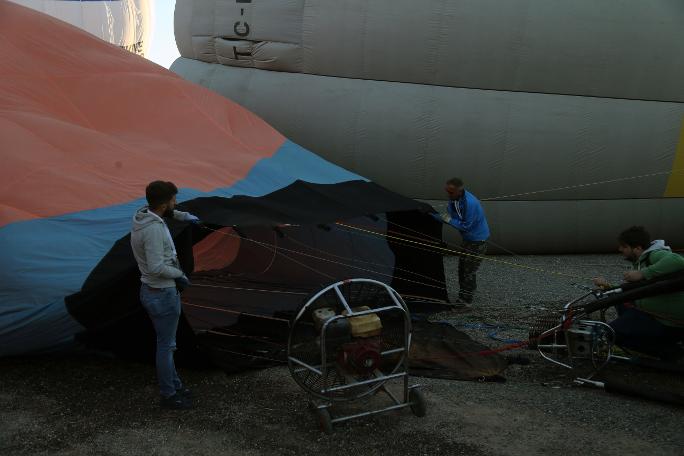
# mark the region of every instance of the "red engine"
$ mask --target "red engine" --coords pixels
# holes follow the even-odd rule
[[[338,353],[338,364],[345,370],[350,373],[360,375],[367,375],[371,373],[379,367],[381,358],[381,345],[379,340],[372,338],[367,338],[347,343],[342,346]]]

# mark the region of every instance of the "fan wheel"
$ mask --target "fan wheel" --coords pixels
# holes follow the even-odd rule
[[[320,408],[316,407],[313,409],[320,428],[322,432],[329,435],[333,433],[333,428],[331,416],[327,408]]]
[[[422,391],[416,388],[412,388],[409,392],[409,398],[410,406],[411,410],[415,416],[420,417],[424,417],[426,414],[427,404],[426,399]]]

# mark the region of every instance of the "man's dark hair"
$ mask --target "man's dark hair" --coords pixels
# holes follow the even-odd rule
[[[146,188],[146,199],[150,208],[155,209],[165,203],[169,202],[178,192],[176,185],[168,181],[152,181]]]
[[[645,250],[650,246],[651,240],[650,234],[647,232],[643,226],[633,226],[620,233],[618,237],[618,241],[621,245],[625,245],[633,248],[640,246]]]
[[[463,180],[457,177],[455,177],[450,179],[446,182],[447,185],[451,185],[457,188],[463,187],[464,185]]]

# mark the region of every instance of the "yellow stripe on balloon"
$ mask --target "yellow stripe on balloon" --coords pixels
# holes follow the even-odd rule
[[[673,164],[672,168],[673,172],[670,174],[664,196],[667,197],[684,197],[684,172],[680,172],[684,167],[684,117],[682,121],[682,126]]]

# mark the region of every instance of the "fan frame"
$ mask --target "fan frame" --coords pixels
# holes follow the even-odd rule
[[[291,322],[287,348],[288,367],[294,380],[310,397],[311,409],[317,414],[322,430],[326,433],[332,433],[332,425],[340,422],[408,407],[412,409],[417,416],[425,416],[426,400],[418,389],[420,385],[409,385],[408,363],[412,332],[411,320],[408,308],[399,293],[386,284],[372,279],[355,278],[339,281],[327,286],[316,293],[303,304]],[[403,346],[381,352],[382,357],[400,353],[400,357],[392,369],[388,369],[386,374],[376,369],[371,379],[350,382],[340,386],[328,386],[328,367],[325,337],[328,328],[334,321],[372,314],[381,314],[387,312],[401,312],[404,325]],[[293,335],[298,322],[306,315],[317,300],[333,289],[340,304],[346,311],[347,315],[337,315],[325,321],[320,330],[320,344],[321,354],[319,366],[313,366],[293,356]],[[384,288],[393,304],[361,311],[353,311],[339,287],[359,282],[368,283]],[[380,391],[390,398],[391,404],[384,407],[350,415],[331,417],[329,409],[335,403],[355,401]],[[320,391],[313,390],[301,382],[298,373],[304,370],[308,370],[322,377],[322,386]],[[387,382],[401,380],[402,386],[400,398],[387,388]],[[362,392],[341,397],[331,394],[342,390],[368,386]],[[321,416],[328,417],[321,421]]]

